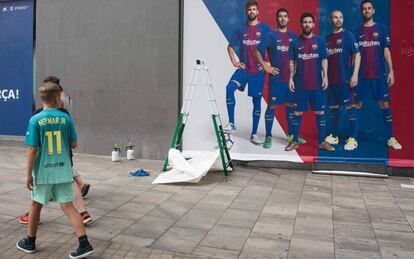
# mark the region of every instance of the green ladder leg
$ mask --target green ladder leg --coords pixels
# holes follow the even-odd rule
[[[185,123],[183,123],[183,118],[188,115],[186,115],[182,113],[180,113],[178,117],[178,119],[176,127],[173,134],[171,143],[170,148],[181,149],[182,138],[185,126]],[[167,171],[168,169],[168,162],[169,164],[168,157],[168,152],[164,163],[163,171]]]
[[[228,176],[230,167],[233,171],[234,169],[233,164],[228,150],[224,133],[221,123],[220,118],[218,115],[212,115],[212,118],[216,136],[218,144],[220,154],[223,168],[225,177],[226,176]],[[217,121],[218,119],[220,122],[219,124]]]

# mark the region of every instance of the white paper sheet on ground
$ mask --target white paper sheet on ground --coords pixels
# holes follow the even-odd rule
[[[223,165],[220,156],[219,150],[215,150],[217,151],[190,151],[192,152],[183,151],[182,154],[188,160],[190,164],[198,164],[200,160],[205,160],[217,155],[216,153],[218,153],[218,157],[213,166],[209,169],[210,173],[212,171],[223,171]],[[227,171],[232,171],[232,169],[228,167]]]
[[[159,175],[152,183],[155,184],[169,183],[188,182],[194,182],[196,183],[200,181],[202,177],[206,175],[209,170],[213,167],[220,156],[220,154],[218,150],[212,153],[202,154],[187,161],[183,156],[179,150],[175,149],[170,149],[168,154],[169,164],[172,169],[166,172]]]

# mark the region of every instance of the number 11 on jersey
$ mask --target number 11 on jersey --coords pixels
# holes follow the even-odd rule
[[[49,155],[53,155],[54,153],[54,141],[53,136],[55,136],[56,140],[56,153],[58,154],[62,154],[61,137],[61,132],[59,131],[46,131],[45,134],[46,138],[47,136],[48,146],[48,151]]]

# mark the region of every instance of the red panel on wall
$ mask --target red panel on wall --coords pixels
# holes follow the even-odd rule
[[[395,85],[391,89],[391,95],[392,101],[391,105],[393,114],[394,132],[396,137],[403,146],[402,151],[396,151],[390,150],[389,157],[389,162],[391,166],[414,166],[413,158],[414,150],[414,131],[413,108],[413,96],[414,90],[413,79],[414,55],[414,21],[412,17],[414,10],[414,0],[406,0],[402,1],[391,1],[391,34],[392,46],[391,48],[396,81]]]
[[[301,1],[300,5],[295,1],[290,0],[270,1],[263,1],[263,0],[259,2],[260,8],[260,12],[259,16],[260,20],[264,22],[273,28],[277,27],[276,26],[275,12],[280,8],[286,8],[289,12],[290,20],[289,29],[299,35],[301,34],[300,21],[300,16],[305,12],[309,12],[315,15],[315,33],[318,33],[318,11],[319,1],[315,0]],[[303,145],[297,150],[304,162],[314,162],[318,155],[317,132],[313,113],[308,112],[304,114],[300,136],[307,140],[310,145]],[[283,105],[277,107],[276,112],[276,117],[284,130],[287,134],[287,126],[285,118],[285,109]],[[267,80],[268,76],[266,76],[266,80],[264,92],[264,97],[266,101],[268,97],[268,90]]]

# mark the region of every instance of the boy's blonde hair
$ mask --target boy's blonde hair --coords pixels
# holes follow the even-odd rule
[[[61,89],[56,83],[52,82],[43,82],[39,88],[40,100],[41,98],[42,102],[49,104],[56,104],[56,101],[57,97],[60,97],[61,91]]]

